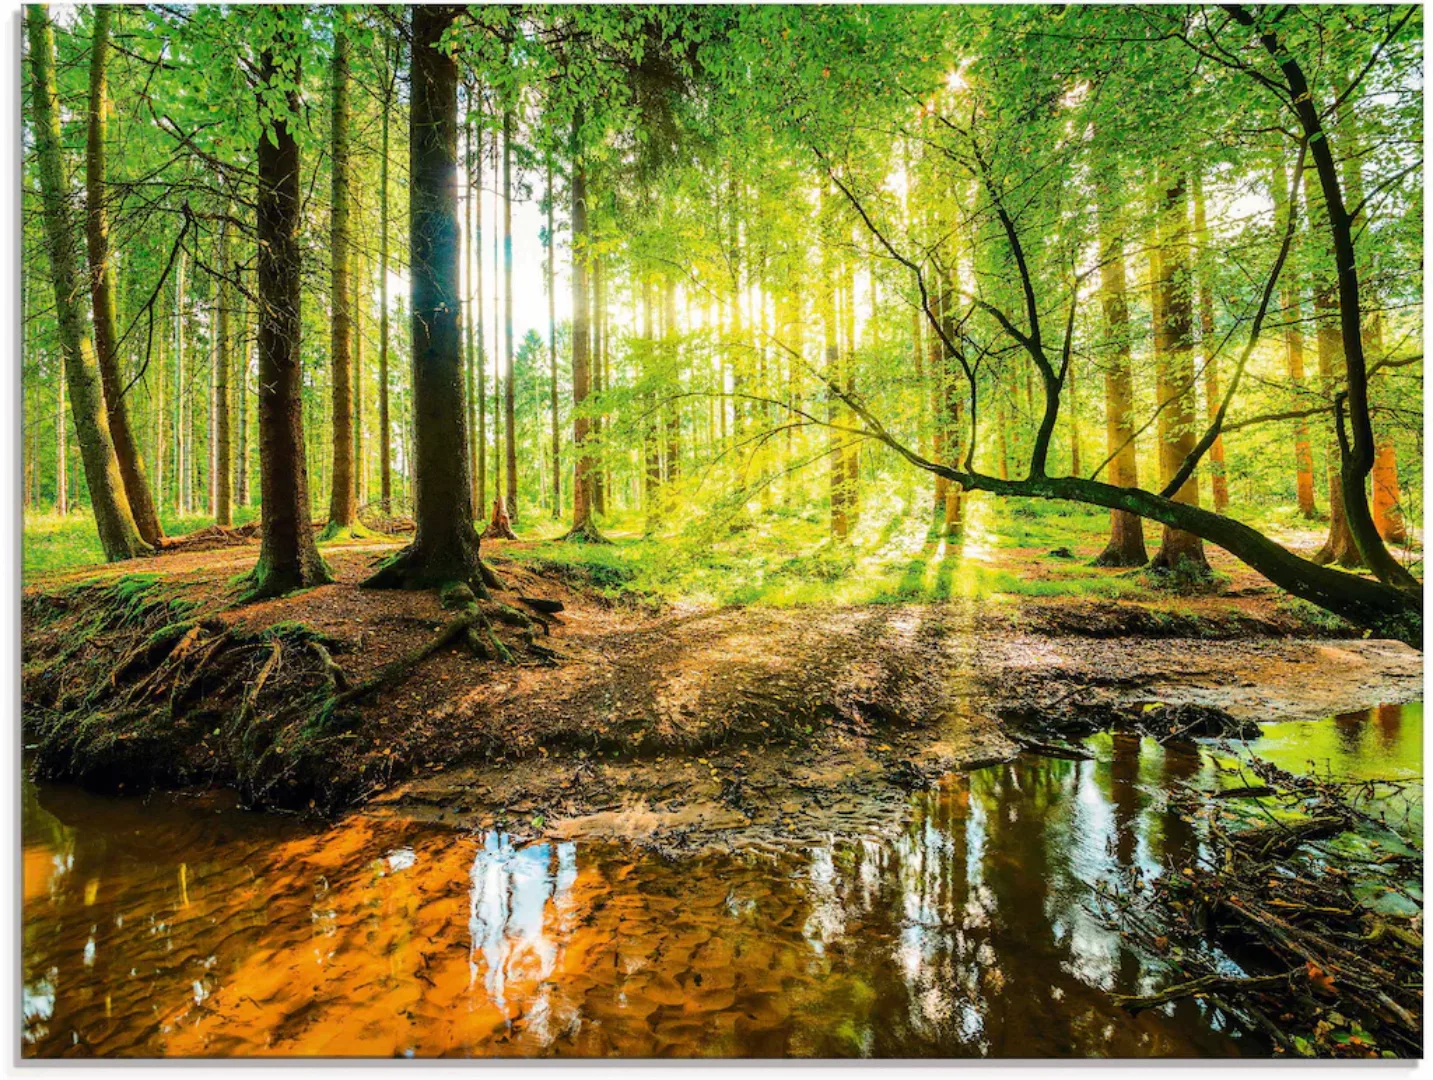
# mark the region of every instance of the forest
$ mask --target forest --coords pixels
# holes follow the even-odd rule
[[[1115,759],[1137,740],[1257,739],[1260,723],[1409,706],[1421,693],[1423,538],[1423,24],[1417,5],[429,5],[29,5],[22,20],[21,319],[25,767],[35,779],[107,792],[227,788],[249,807],[337,814],[371,802],[516,836],[698,845],[724,829],[800,838],[834,827],[813,808],[859,786],[861,826],[898,819],[909,793],[1017,755],[1056,770]],[[1181,955],[1168,978],[1098,990],[1152,1031],[1095,1053],[1421,1053],[1418,911],[1361,914],[1378,947],[1359,957],[1330,944],[1346,927],[1269,931],[1281,901],[1238,916],[1279,962],[1329,973],[1368,1010],[1340,1029],[1314,990],[1276,998],[1272,971]],[[1300,838],[1387,827],[1389,792],[1422,810],[1391,750],[1364,774],[1301,781],[1258,758],[1238,757],[1252,807],[1298,808]],[[1236,881],[1236,858],[1194,872],[1206,892],[1270,889],[1268,859],[1309,858],[1309,848],[1270,842]],[[954,1052],[924,1029],[897,1046],[842,1036],[777,1053]],[[1204,805],[1211,844],[1247,854],[1250,842]],[[1308,893],[1299,903],[1326,919],[1350,897]],[[1412,855],[1397,855],[1388,890],[1406,898]],[[1131,892],[1109,918],[1134,918]]]

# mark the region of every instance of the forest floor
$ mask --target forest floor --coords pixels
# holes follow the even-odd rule
[[[517,662],[483,659],[454,643],[401,670],[387,666],[432,642],[452,620],[434,594],[363,590],[356,586],[402,539],[325,546],[335,583],[262,604],[237,604],[258,540],[242,533],[203,533],[151,560],[38,574],[26,586],[24,608],[25,736],[31,759],[40,774],[133,793],[157,786],[234,786],[251,805],[332,812],[356,805],[465,826],[502,825],[516,834],[624,836],[661,847],[704,844],[741,831],[748,841],[799,839],[880,820],[915,787],[941,772],[1007,759],[1019,750],[1027,717],[1114,715],[1159,703],[1210,706],[1241,720],[1308,718],[1421,697],[1422,654],[1401,644],[1371,640],[1286,597],[1249,570],[1211,548],[1216,583],[1194,594],[1160,588],[1141,573],[1089,568],[1100,543],[1098,519],[1051,526],[1066,542],[1054,548],[1038,525],[973,529],[961,551],[922,538],[865,575],[885,582],[876,593],[816,604],[783,590],[815,584],[839,596],[860,562],[827,581],[830,559],[805,555],[785,582],[779,573],[744,604],[645,587],[629,559],[642,541],[590,547],[536,540],[485,542],[484,553],[510,589],[500,600],[520,595],[561,601],[561,614],[494,626]],[[353,691],[384,675],[393,676],[369,693]]]

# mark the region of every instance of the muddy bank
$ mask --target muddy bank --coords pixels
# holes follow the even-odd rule
[[[453,618],[433,594],[361,591],[355,584],[393,545],[372,544],[329,550],[337,583],[262,605],[238,605],[236,578],[254,557],[242,548],[174,554],[133,569],[48,584],[25,594],[24,718],[26,745],[37,774],[129,793],[156,787],[233,786],[248,805],[332,813],[360,804],[466,826],[500,824],[521,834],[636,836],[657,846],[707,843],[735,829],[759,840],[807,837],[877,821],[935,775],[1013,756],[1010,716],[1166,702],[1214,706],[1251,721],[1323,714],[1421,695],[1421,655],[1395,642],[1313,639],[1109,636],[1110,625],[1147,622],[1149,605],[1094,603],[1084,624],[1075,605],[1014,608],[969,601],[938,605],[715,610],[608,599],[579,576],[495,558],[512,609],[527,595],[560,601],[562,613],[492,624],[515,662],[481,657],[455,637],[408,667],[394,663],[437,641]],[[400,671],[368,694],[353,693],[396,669]]]

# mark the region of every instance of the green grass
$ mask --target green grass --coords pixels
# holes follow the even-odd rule
[[[503,549],[506,557],[559,572],[612,596],[654,596],[713,604],[761,604],[787,607],[821,603],[858,604],[939,601],[960,598],[1148,598],[1170,594],[1138,572],[1097,569],[1088,564],[1107,537],[1108,513],[1074,504],[968,496],[965,531],[958,541],[947,542],[929,529],[929,493],[873,488],[867,492],[857,526],[845,546],[831,543],[827,510],[819,504],[687,513],[654,536],[644,535],[646,520],[640,513],[613,514],[601,523],[612,544],[596,545],[559,542],[566,526],[542,513],[516,523],[519,536],[533,545]],[[102,554],[88,514],[45,515],[25,519],[24,576],[100,563]],[[208,517],[165,518],[166,531],[174,535],[212,524]],[[1152,554],[1159,544],[1159,527],[1149,525],[1146,537]],[[1275,507],[1269,524],[1280,524],[1287,515]],[[251,507],[236,515],[240,524],[253,518]]]
[[[1093,568],[1083,553],[1072,559],[1042,554],[1059,548],[1099,548],[1109,519],[1105,513],[1041,503],[1008,503],[977,497],[969,500],[966,530],[959,541],[947,542],[930,531],[924,492],[913,509],[896,493],[868,500],[848,545],[832,545],[826,512],[819,506],[793,513],[774,506],[768,513],[738,516],[723,524],[709,518],[693,521],[676,536],[642,537],[642,519],[615,517],[602,524],[611,545],[553,543],[505,552],[512,558],[547,569],[557,569],[615,596],[633,592],[719,604],[760,604],[786,607],[821,603],[854,604],[922,602],[965,597],[1123,597],[1149,593],[1148,583],[1137,575]],[[1041,550],[1039,578],[1011,570],[1007,551],[1017,548]],[[524,539],[556,540],[562,530],[543,521],[518,530]]]
[[[93,516],[86,510],[65,515],[46,513],[27,513],[24,518],[22,567],[24,581],[28,584],[39,575],[104,563],[104,554],[96,532]],[[212,525],[213,518],[201,515],[180,516],[167,513],[160,518],[167,535],[176,536]],[[238,508],[234,514],[236,526],[253,520],[258,515],[255,507]]]

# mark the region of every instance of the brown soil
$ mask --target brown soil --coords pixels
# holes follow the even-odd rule
[[[25,722],[37,770],[102,786],[232,784],[254,804],[338,810],[356,804],[468,826],[502,822],[518,833],[622,835],[660,846],[719,842],[736,829],[749,840],[796,840],[888,818],[907,790],[942,772],[1007,758],[1018,750],[1000,717],[1023,711],[1164,701],[1215,705],[1248,720],[1310,716],[1420,697],[1421,654],[1392,642],[1268,639],[1309,630],[1261,591],[1226,604],[1202,600],[1203,617],[1182,604],[1081,601],[998,606],[969,601],[939,605],[717,610],[609,600],[577,581],[534,571],[503,554],[529,545],[484,545],[511,593],[560,600],[566,609],[539,632],[498,626],[517,663],[480,659],[459,644],[440,650],[384,690],[315,721],[316,704],[334,696],[325,651],[350,687],[432,639],[451,617],[433,594],[361,590],[356,585],[396,544],[378,541],[326,548],[335,583],[276,601],[237,607],[238,576],[252,567],[257,545],[219,537],[140,562],[51,578],[25,591]],[[131,625],[96,625],[93,613],[108,584],[137,573],[160,573],[162,594],[197,605],[185,618],[201,626],[183,662],[141,648],[172,616],[150,613]]]

